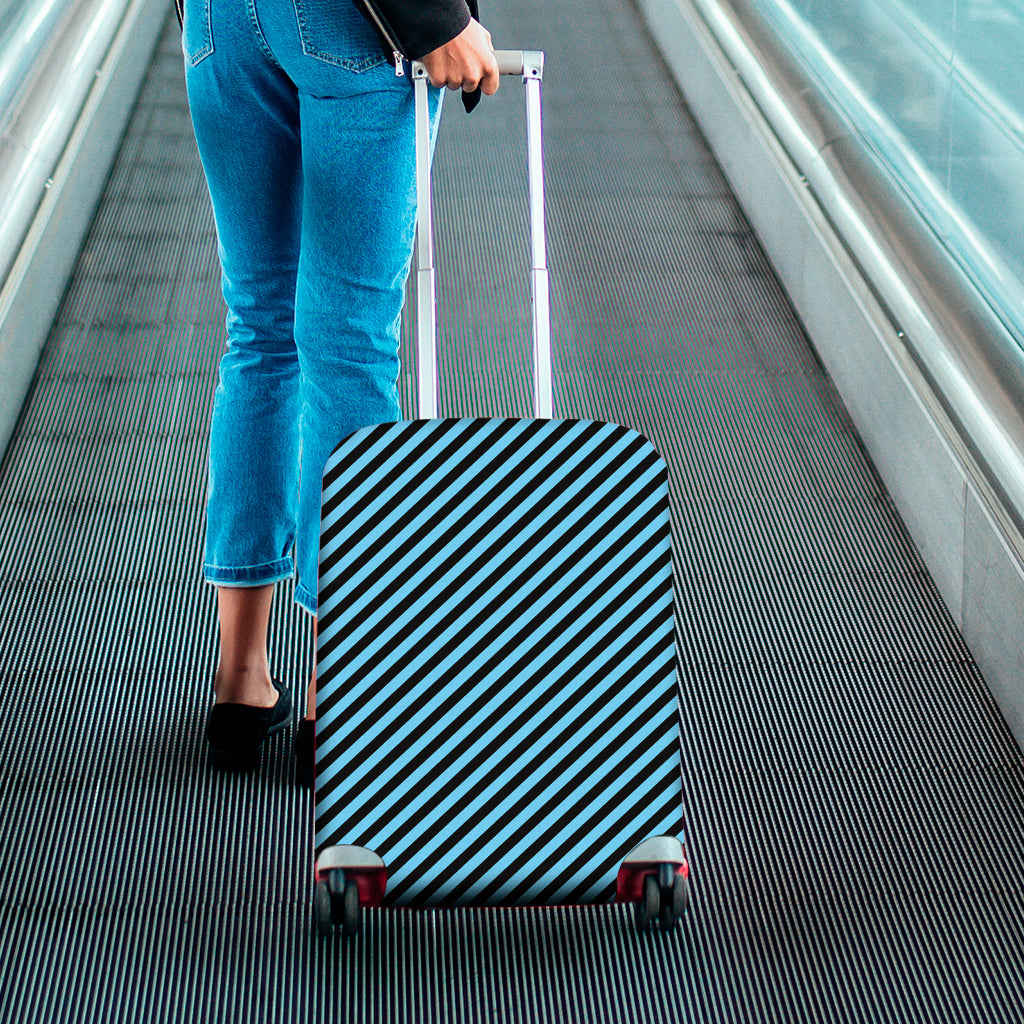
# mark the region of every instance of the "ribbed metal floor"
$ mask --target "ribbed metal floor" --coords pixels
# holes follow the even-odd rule
[[[773,278],[634,12],[625,0],[496,5],[488,20],[498,44],[543,47],[558,410],[621,422],[647,434],[670,461],[679,604],[685,804],[697,908],[674,936],[636,936],[628,909],[373,914],[359,943],[322,944],[311,938],[309,800],[294,786],[289,739],[275,740],[255,778],[211,775],[201,740],[215,658],[213,599],[199,575],[207,419],[223,325],[213,230],[185,107],[175,25],[168,26],[0,478],[0,1019],[13,1022],[146,1021],[1021,1021],[1024,1017],[1024,765]],[[505,83],[501,97],[467,120],[452,102],[439,151],[439,256],[445,268],[445,412],[525,412],[525,279],[524,206],[505,184],[520,164],[518,85]],[[301,698],[311,661],[308,628],[283,586],[274,612],[271,663]]]

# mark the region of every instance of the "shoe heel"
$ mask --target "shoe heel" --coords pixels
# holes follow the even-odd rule
[[[235,751],[217,750],[209,748],[209,763],[212,768],[219,771],[234,772],[243,772],[253,770],[259,766],[260,758],[260,750],[243,752]]]
[[[312,790],[314,786],[315,770],[315,721],[304,718],[299,725],[294,742],[296,780],[299,785]]]

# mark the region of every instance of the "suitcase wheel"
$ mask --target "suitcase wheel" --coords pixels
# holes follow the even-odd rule
[[[336,922],[341,924],[343,934],[351,937],[359,933],[361,921],[359,891],[357,883],[353,878],[343,883],[340,892],[333,893],[334,918]]]
[[[682,916],[688,911],[691,903],[691,893],[689,881],[689,865],[683,840],[679,837],[662,835],[645,840],[630,853],[620,866],[616,881],[616,901],[626,903],[633,903],[636,908],[637,925],[640,931],[649,931],[658,923],[663,931],[672,931]]]
[[[650,931],[657,920],[662,931],[667,932],[674,930],[680,918],[688,911],[691,901],[691,891],[687,874],[677,869],[675,864],[661,864],[656,871],[644,875],[641,899],[636,904],[638,930]]]
[[[337,925],[341,926],[343,934],[347,936],[354,936],[359,933],[361,921],[359,889],[355,879],[346,880],[344,872],[338,868],[328,871],[326,877],[316,882],[314,890],[314,915],[318,933],[324,937],[332,935]]]
[[[314,872],[314,916],[318,933],[323,936],[332,935],[339,924],[345,936],[355,936],[361,928],[361,905],[381,907],[386,889],[387,871],[384,861],[372,851],[357,846],[333,846],[324,848],[317,857]]]
[[[332,909],[332,899],[330,889],[326,881],[319,881],[315,883],[313,905],[315,921],[318,934],[323,937],[333,934],[334,928]]]
[[[670,890],[662,890],[662,904],[660,912],[660,923],[663,931],[673,931],[680,919],[689,909],[691,896],[689,879],[681,873],[676,873]]]
[[[644,879],[641,900],[636,904],[637,916],[637,925],[640,931],[647,931],[651,929],[655,919],[659,918],[661,898],[661,892],[656,874],[647,874]]]

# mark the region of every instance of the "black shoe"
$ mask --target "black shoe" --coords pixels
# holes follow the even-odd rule
[[[275,705],[266,708],[234,703],[215,704],[210,711],[207,727],[211,765],[217,769],[236,770],[254,767],[258,763],[260,750],[267,737],[279,731],[287,725],[292,715],[292,704],[290,694],[278,680],[271,680],[279,695]]]
[[[299,724],[295,739],[296,777],[297,782],[304,787],[312,789],[314,784],[314,763],[315,740],[315,720],[304,718]]]

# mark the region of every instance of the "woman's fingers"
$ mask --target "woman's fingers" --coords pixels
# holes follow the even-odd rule
[[[432,85],[471,92],[479,87],[485,95],[491,95],[498,89],[500,78],[489,31],[472,19],[463,32],[447,43],[423,57],[422,60]]]

